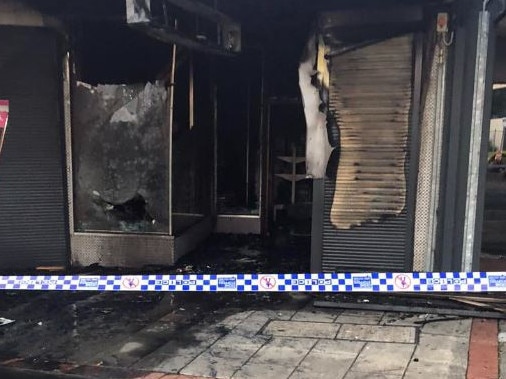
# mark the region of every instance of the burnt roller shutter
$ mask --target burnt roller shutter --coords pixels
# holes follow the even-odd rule
[[[413,39],[411,35],[391,39],[332,58],[330,62],[330,110],[338,123],[340,151],[337,166],[332,168],[336,174],[335,179],[326,179],[324,190],[324,213],[322,271],[403,271],[409,264],[407,248],[408,229],[411,223],[408,219],[407,196],[410,186],[407,181],[409,168],[408,155],[411,113],[413,58]]]
[[[9,122],[5,138],[3,150],[0,154],[0,269],[29,268],[41,265],[66,265],[68,258],[66,203],[66,192],[64,184],[64,151],[59,103],[61,83],[57,37],[54,32],[40,28],[2,27],[0,31],[0,40],[2,44],[0,51],[0,99],[8,99],[10,103]]]

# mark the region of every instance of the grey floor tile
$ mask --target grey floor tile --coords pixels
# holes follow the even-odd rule
[[[263,333],[266,335],[293,337],[319,338],[330,339],[334,339],[341,325],[332,323],[310,322],[288,321],[271,321],[264,330]]]
[[[416,335],[416,328],[412,327],[394,326],[362,325],[343,324],[337,336],[337,339],[341,339],[361,341],[382,342],[404,343],[408,343],[412,344],[415,343]]]
[[[326,340],[320,340],[313,348],[307,356],[301,363],[290,377],[290,379],[342,379],[357,357],[365,342]]]
[[[243,367],[235,373],[234,378],[272,378],[281,379],[288,378],[298,364],[302,361],[318,340],[304,338],[304,339],[278,337],[273,339],[259,350]]]
[[[345,377],[345,379],[366,378],[402,378],[404,372],[409,363],[416,345],[397,343],[378,343],[372,342],[367,343]]]

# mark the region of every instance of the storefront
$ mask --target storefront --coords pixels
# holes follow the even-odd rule
[[[163,0],[115,0],[107,4],[92,0],[81,6],[25,0],[35,11],[13,2],[7,10],[17,15],[17,26],[2,26],[0,33],[9,42],[1,52],[0,99],[10,100],[10,119],[0,160],[0,238],[4,267],[34,267],[42,265],[88,265],[96,263],[109,266],[171,265],[213,233],[252,233],[275,238],[282,231],[296,237],[311,237],[312,271],[411,271],[476,269],[480,247],[483,189],[489,112],[496,22],[503,13],[501,0],[441,2],[353,1],[298,4],[294,9],[285,1],[251,4],[240,1],[208,2]]]

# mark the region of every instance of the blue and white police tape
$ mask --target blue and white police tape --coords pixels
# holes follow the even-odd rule
[[[0,290],[36,290],[59,291],[112,291],[207,292],[222,291],[245,292],[370,292],[380,293],[411,292],[423,293],[428,292],[491,292],[506,291],[506,272],[413,272],[411,273],[344,273],[292,274],[203,274],[168,275],[72,275],[34,276],[0,276]]]

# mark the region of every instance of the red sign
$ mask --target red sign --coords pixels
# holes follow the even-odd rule
[[[9,113],[9,101],[7,100],[0,100],[0,153],[1,153],[4,140],[6,131]]]
[[[2,129],[6,127],[8,116],[8,112],[4,111],[0,111],[0,129]]]

